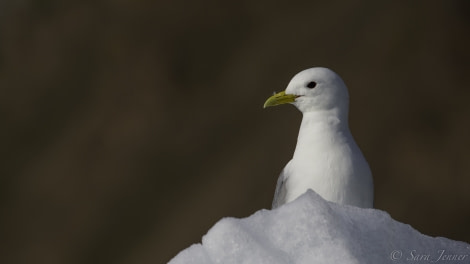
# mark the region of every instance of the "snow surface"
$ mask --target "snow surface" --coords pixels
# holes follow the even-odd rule
[[[294,201],[274,210],[261,210],[244,219],[224,218],[214,225],[202,239],[202,244],[195,244],[182,251],[168,263],[172,264],[189,263],[195,264],[228,263],[240,264],[245,263],[261,264],[308,263],[343,263],[459,263],[466,264],[470,263],[470,244],[441,237],[435,238],[421,234],[409,225],[395,221],[386,212],[375,209],[364,209],[332,203],[325,200],[311,190]]]

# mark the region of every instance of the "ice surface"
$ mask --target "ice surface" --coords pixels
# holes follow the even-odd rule
[[[168,263],[170,264],[191,263],[197,264],[226,263],[240,264],[245,263],[261,264],[314,263],[457,263],[470,264],[470,244],[439,237],[435,238],[421,234],[410,226],[393,220],[387,213],[376,209],[363,209],[355,207],[340,205],[326,201],[313,191],[309,191],[296,200],[275,210],[261,210],[244,219],[225,218],[216,223],[202,239],[202,244],[196,244],[182,251]]]

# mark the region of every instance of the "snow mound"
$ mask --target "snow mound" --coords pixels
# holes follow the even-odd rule
[[[170,264],[191,263],[197,264],[228,263],[240,264],[245,263],[261,264],[314,263],[416,263],[470,263],[470,244],[441,237],[435,238],[421,234],[409,225],[395,221],[385,212],[375,209],[366,209],[340,205],[326,201],[313,191],[309,191],[296,200],[275,210],[261,210],[245,219],[225,218],[216,223],[202,239],[202,244],[196,244],[182,251],[168,263]]]

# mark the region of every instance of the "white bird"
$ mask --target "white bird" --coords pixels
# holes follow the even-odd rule
[[[264,103],[264,108],[287,103],[292,104],[303,113],[303,117],[293,158],[285,166],[278,179],[273,201],[272,208],[276,208],[295,199],[311,188],[325,199],[333,202],[365,208],[373,208],[373,181],[369,166],[361,151],[355,142],[348,126],[349,97],[347,88],[342,79],[330,69],[318,67],[302,71],[293,77],[285,91],[273,95]]]

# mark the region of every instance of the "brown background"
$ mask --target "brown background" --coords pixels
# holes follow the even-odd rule
[[[349,87],[351,96],[351,128],[374,173],[376,207],[426,234],[470,242],[470,79],[470,1],[225,1],[52,1],[2,1],[0,5],[0,144],[1,148],[0,181],[0,263],[165,263],[181,250],[198,241],[216,221],[225,216],[245,217],[262,208],[269,208],[278,174],[293,153],[301,115],[292,105],[262,110],[263,101],[274,91],[282,91],[292,76],[302,69],[314,66],[329,66],[341,75]]]

